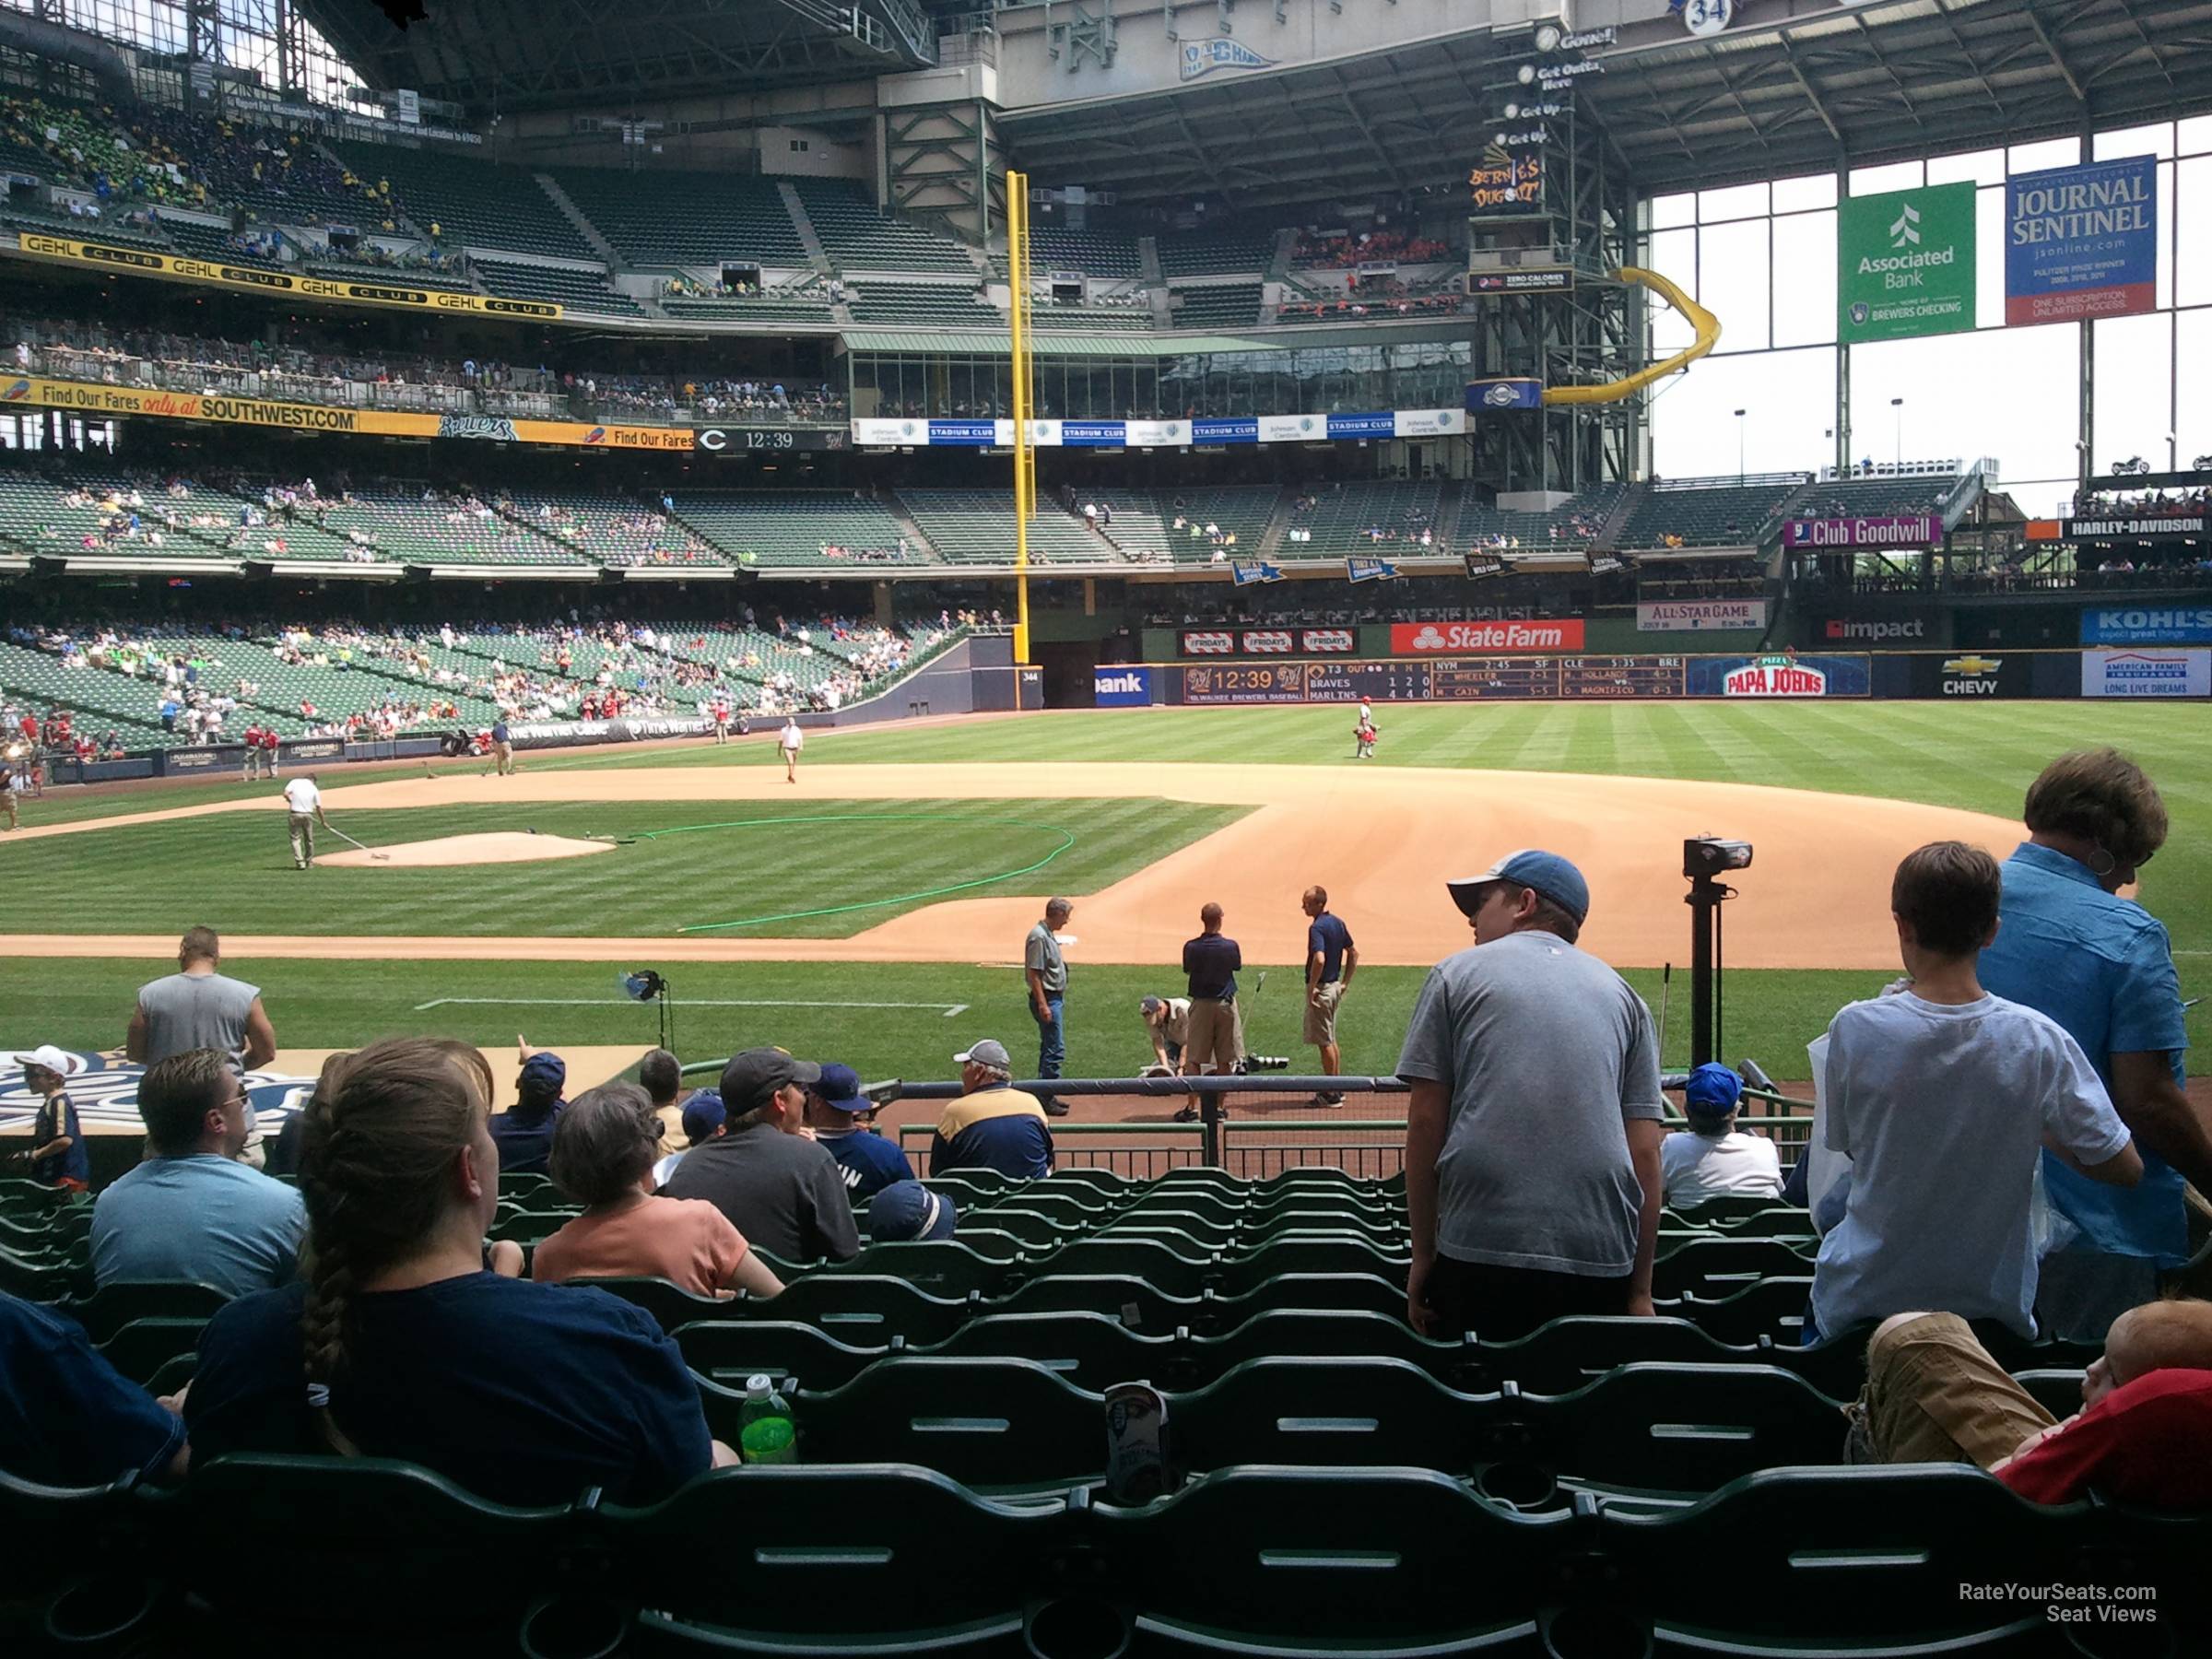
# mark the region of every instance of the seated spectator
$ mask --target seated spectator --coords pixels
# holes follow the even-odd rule
[[[566,1196],[585,1206],[583,1212],[537,1246],[531,1264],[532,1277],[543,1282],[608,1277],[662,1277],[699,1296],[717,1296],[740,1288],[763,1298],[777,1295],[783,1285],[712,1204],[653,1196],[653,1167],[662,1135],[661,1121],[642,1087],[615,1082],[585,1092],[562,1113],[550,1157],[551,1177]]]
[[[826,1147],[840,1166],[846,1187],[854,1200],[870,1197],[894,1182],[913,1180],[914,1172],[901,1149],[870,1127],[877,1106],[861,1093],[860,1077],[850,1067],[830,1063],[822,1066],[819,1081],[808,1088],[805,1122],[818,1144]]]
[[[687,1093],[682,1083],[681,1066],[677,1057],[665,1049],[654,1048],[639,1061],[639,1082],[656,1112],[664,1112],[676,1109]]]
[[[80,1325],[56,1311],[0,1291],[0,1470],[19,1479],[58,1488],[104,1486],[129,1473],[147,1479],[181,1479],[190,1460],[182,1419],[124,1377],[95,1349]],[[83,1563],[49,1562],[56,1581]]]
[[[982,1040],[952,1058],[962,1067],[962,1096],[947,1103],[933,1138],[929,1157],[930,1173],[938,1176],[959,1169],[990,1168],[1016,1179],[1041,1178],[1052,1172],[1055,1157],[1053,1137],[1042,1104],[1032,1095],[1010,1088],[1011,1064],[1006,1049],[994,1040]]]
[[[2000,872],[1988,853],[1958,842],[1935,842],[1906,856],[1893,877],[1892,908],[1909,985],[1896,994],[1847,1006],[1830,1023],[1825,1080],[1825,1146],[1853,1159],[1844,1218],[1823,1238],[1815,1268],[1811,1322],[1825,1335],[1916,1308],[2000,1321],[2030,1341],[2038,1335],[2032,1313],[2037,1280],[2030,1213],[2037,1162],[2046,1145],[2090,1178],[2129,1186],[2141,1177],[2142,1159],[2079,1045],[2046,1015],[1986,994],[1976,979],[1977,957],[1997,934]]]
[[[934,1192],[916,1179],[893,1182],[877,1192],[868,1207],[868,1230],[872,1242],[945,1240],[954,1236],[957,1224],[957,1209],[951,1197]]]
[[[300,1192],[239,1161],[254,1129],[254,1113],[241,1076],[226,1053],[202,1047],[171,1056],[147,1071],[138,1087],[138,1105],[147,1131],[147,1158],[98,1195],[89,1235],[95,1283],[136,1279],[199,1281],[236,1297],[288,1283],[295,1277],[307,1218]]]
[[[34,1182],[76,1193],[88,1190],[89,1154],[76,1109],[65,1088],[65,1079],[83,1072],[87,1064],[80,1056],[50,1044],[12,1056],[22,1068],[22,1088],[42,1099],[34,1119],[29,1147],[9,1154],[9,1161]]]
[[[559,1119],[564,1108],[565,1064],[557,1054],[534,1049],[517,1038],[523,1062],[516,1087],[516,1105],[490,1119],[490,1132],[500,1150],[502,1169],[511,1173],[545,1172]]]
[[[1771,1139],[1735,1129],[1743,1079],[1726,1065],[1709,1062],[1694,1069],[1683,1091],[1689,1130],[1668,1134],[1660,1144],[1665,1203],[1677,1211],[1690,1210],[1712,1198],[1729,1195],[1778,1197],[1783,1184],[1778,1152]]]
[[[726,1132],[727,1113],[718,1090],[703,1089],[692,1092],[685,1101],[680,1115],[680,1125],[686,1138],[686,1146],[661,1158],[654,1165],[653,1172],[656,1189],[665,1186],[688,1151],[704,1142],[719,1137]]]
[[[786,1262],[844,1261],[859,1253],[859,1238],[837,1162],[828,1150],[802,1133],[807,1087],[819,1082],[820,1068],[776,1048],[755,1048],[732,1056],[723,1074],[720,1092],[729,1117],[725,1134],[689,1149],[666,1185],[665,1197],[705,1199],[718,1208],[753,1246]]]
[[[1915,1312],[1891,1316],[1877,1328],[1867,1352],[1868,1380],[1853,1407],[1849,1454],[1858,1463],[1973,1462],[2030,1502],[2063,1504],[2094,1492],[2110,1500],[2199,1512],[2212,1500],[2212,1302],[2179,1299],[2146,1304],[2122,1314],[2109,1328],[2103,1355],[2084,1374],[2081,1411],[2059,1422],[1999,1365],[1956,1314]]]
[[[490,1066],[475,1048],[440,1041],[398,1038],[353,1053],[310,1105],[300,1175],[310,1223],[303,1282],[234,1300],[206,1325],[184,1415],[201,1456],[241,1451],[384,1456],[418,1463],[492,1501],[524,1505],[566,1502],[591,1487],[623,1503],[653,1502],[735,1453],[712,1441],[683,1357],[649,1314],[603,1291],[506,1278],[483,1268],[483,1239],[498,1205],[499,1150],[489,1130]]]

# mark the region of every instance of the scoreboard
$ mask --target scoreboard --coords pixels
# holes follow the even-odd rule
[[[1557,659],[1524,656],[1496,656],[1445,659],[1431,663],[1433,698],[1438,700],[1552,699],[1559,696]]]
[[[1182,671],[1182,701],[1187,704],[1238,703],[1297,703],[1308,700],[1306,687],[1308,670],[1305,665],[1287,664],[1242,664],[1183,667]]]
[[[1230,663],[1173,665],[1169,671],[1181,676],[1181,702],[1191,704],[1415,702],[1502,700],[1615,700],[1720,694],[1718,684],[1691,692],[1688,657],[1651,655],[1500,655],[1441,656],[1424,660],[1370,660],[1300,663]],[[1839,685],[1832,694],[1852,694]]]
[[[1686,659],[1677,657],[1601,656],[1563,658],[1559,661],[1561,697],[1583,699],[1676,698],[1686,694]]]
[[[1394,701],[1428,701],[1431,694],[1431,664],[1394,661],[1313,665],[1307,666],[1306,700],[1324,702]]]

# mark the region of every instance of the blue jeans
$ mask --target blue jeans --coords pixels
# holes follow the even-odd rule
[[[1048,995],[1045,1001],[1051,1018],[1037,1019],[1040,1040],[1037,1077],[1041,1079],[1056,1079],[1061,1076],[1065,1052],[1063,1007],[1065,999],[1059,995]],[[1030,1007],[1032,1018],[1037,1018],[1033,1001]]]

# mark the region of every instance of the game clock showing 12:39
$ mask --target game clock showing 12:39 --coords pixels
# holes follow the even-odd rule
[[[1182,670],[1184,702],[1215,702],[1304,701],[1304,667],[1300,665],[1195,665]]]

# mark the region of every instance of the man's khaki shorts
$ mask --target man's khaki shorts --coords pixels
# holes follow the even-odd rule
[[[2023,1441],[2056,1420],[1994,1359],[1960,1317],[1930,1312],[1878,1334],[1867,1352],[1867,1381],[1854,1406],[1848,1408],[1877,1463],[1970,1461],[1985,1469],[2013,1454]]]
[[[1223,1075],[1231,1072],[1241,1056],[1237,1051],[1238,1025],[1234,1005],[1210,999],[1192,998],[1188,1020],[1188,1037],[1182,1060],[1185,1076],[1195,1076],[1209,1071]]]
[[[1319,1046],[1334,1045],[1336,1041],[1335,1027],[1338,1007],[1344,990],[1342,980],[1324,983],[1310,992],[1304,1009],[1302,1039],[1304,1042]]]

